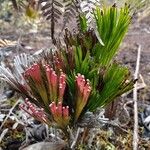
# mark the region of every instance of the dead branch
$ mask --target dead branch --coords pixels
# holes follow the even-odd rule
[[[137,150],[138,148],[138,143],[139,139],[138,134],[138,114],[137,99],[137,83],[135,83],[133,91],[133,95],[134,107],[134,125],[133,140],[133,150]],[[138,78],[139,72],[140,61],[141,53],[141,45],[139,45],[138,48],[137,59],[135,72],[134,77],[136,79]]]
[[[21,101],[19,98],[10,110],[8,114],[3,122],[0,127],[0,131],[1,130],[3,126],[12,113],[12,112],[14,109]]]
[[[72,143],[70,148],[73,149],[74,149],[75,146],[79,136],[81,130],[80,126],[77,131],[76,136],[73,142]]]
[[[8,132],[8,128],[7,128],[4,130],[3,131],[0,136],[0,144],[2,140],[7,133]]]

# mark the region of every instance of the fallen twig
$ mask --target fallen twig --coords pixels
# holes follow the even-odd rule
[[[10,110],[8,114],[3,122],[0,127],[0,131],[1,130],[3,126],[12,113],[12,112],[14,109],[21,101],[19,98]]]
[[[79,136],[81,130],[80,126],[77,131],[76,136],[73,142],[72,143],[70,148],[73,149],[74,149],[74,145],[75,146]]]
[[[8,128],[4,130],[3,131],[0,136],[0,144],[3,138],[7,133],[8,132]]]
[[[122,127],[123,127],[127,126],[130,120],[130,115],[127,109],[127,105],[132,104],[134,102],[132,101],[127,101],[123,106],[123,108],[126,114],[128,119],[127,119],[126,123],[122,124],[119,125]]]
[[[137,150],[138,148],[138,143],[139,139],[138,134],[138,115],[137,100],[137,83],[135,83],[133,91],[133,95],[134,107],[134,126],[133,141],[133,150]],[[138,51],[137,58],[136,67],[134,77],[136,79],[138,78],[139,70],[140,61],[141,53],[141,45],[138,46]]]

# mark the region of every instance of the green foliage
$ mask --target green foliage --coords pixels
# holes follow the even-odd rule
[[[25,85],[21,84],[15,77],[10,76],[10,80],[6,75],[1,75],[5,80],[9,82],[23,95],[29,99],[33,104],[32,104],[27,101],[25,103],[28,107],[22,106],[25,111],[30,112],[25,108],[29,108],[32,116],[50,125],[52,120],[56,123],[57,126],[64,130],[67,125],[74,126],[82,117],[86,111],[94,111],[99,107],[104,107],[117,97],[132,89],[135,81],[131,79],[129,71],[127,68],[120,65],[116,62],[114,62],[114,57],[127,31],[130,21],[130,12],[127,5],[121,8],[117,8],[114,4],[112,7],[108,7],[98,8],[94,11],[93,22],[96,25],[92,28],[89,28],[87,20],[84,15],[80,17],[81,29],[76,33],[72,33],[66,29],[65,31],[64,38],[65,45],[62,46],[60,42],[57,46],[58,49],[54,51],[50,50],[49,54],[46,54],[36,61],[38,63],[26,68],[22,77],[25,81]],[[100,44],[99,38],[103,41],[104,45]],[[8,73],[3,67],[2,72]],[[21,60],[26,57],[22,55]],[[20,62],[17,57],[16,61]],[[22,62],[19,66],[23,66]],[[39,113],[42,117],[38,117]]]
[[[86,32],[87,30],[87,20],[85,16],[84,15],[80,15],[79,21],[80,19],[80,28],[82,32]]]
[[[102,10],[99,8],[96,9],[95,16],[96,23],[99,34],[104,44],[104,46],[98,44],[95,48],[94,54],[96,55],[95,59],[101,63],[101,65],[105,66],[109,65],[110,62],[114,56],[117,52],[121,42],[123,42],[122,41],[130,23],[130,19],[129,10],[128,6],[125,5],[124,7],[120,9],[116,8],[116,6],[113,6],[109,8],[103,8]]]
[[[101,107],[105,106],[115,99],[116,97],[121,95],[126,92],[132,89],[134,84],[134,82],[133,80],[129,81],[126,80],[129,78],[129,72],[127,68],[125,67],[123,67],[115,63],[110,66],[109,66],[107,70],[105,70],[105,74],[103,76],[102,80],[99,81],[101,82],[97,84],[97,89],[93,90],[93,92],[89,101],[87,108],[92,111],[96,109],[97,107],[101,106]],[[99,85],[100,83],[100,87]]]
[[[92,90],[91,95],[87,104],[85,108],[85,111],[89,110],[92,111],[96,110],[97,107],[103,107],[125,92],[132,89],[135,81],[130,79],[130,74],[127,68],[122,66],[118,64],[112,60],[117,52],[120,45],[127,31],[130,21],[129,9],[126,4],[123,8],[117,8],[116,6],[110,7],[105,7],[102,9],[97,8],[94,14],[95,15],[96,25],[101,38],[105,45],[103,46],[100,44],[93,29],[87,29],[86,17],[82,16],[81,19],[81,32],[76,34],[72,34],[67,29],[66,31],[64,40],[66,44],[66,48],[60,50],[62,51],[57,51],[57,55],[55,54],[53,55],[57,56],[61,63],[63,70],[68,76],[68,84],[71,94],[70,96],[75,93],[74,81],[76,73],[81,73],[88,79],[89,79],[92,86]],[[71,97],[69,99],[75,101]],[[74,64],[74,66],[71,65]]]
[[[72,59],[75,65],[70,73],[68,80],[70,88],[74,90],[73,86],[74,74],[80,73],[90,80],[92,87],[92,92],[85,110],[95,111],[97,107],[103,107],[115,99],[115,98],[132,89],[135,81],[131,80],[129,71],[127,68],[120,65],[113,61],[114,56],[118,51],[121,43],[124,37],[130,23],[131,18],[129,8],[126,4],[123,8],[117,8],[115,5],[111,7],[105,7],[101,9],[97,7],[94,13],[94,18],[96,21],[96,26],[101,39],[104,43],[104,46],[100,44],[95,34],[94,30],[88,29],[86,19],[84,16],[80,16],[81,32],[72,35],[69,31],[66,31],[65,40],[67,47],[74,46],[73,51],[74,58]],[[71,70],[70,66],[67,70]],[[69,60],[68,63],[69,65]]]

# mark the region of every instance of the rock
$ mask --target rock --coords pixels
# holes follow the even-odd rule
[[[22,140],[18,139],[9,139],[8,141],[7,139],[6,145],[5,143],[6,147],[5,150],[15,150],[19,149],[20,145],[21,147]]]
[[[27,131],[26,131],[28,134],[27,133],[29,141],[27,142],[35,141],[40,142],[46,139],[47,135],[46,126],[42,124],[38,124],[34,123],[36,124],[27,127]]]
[[[7,115],[3,114],[0,113],[0,122],[2,122],[3,121],[5,116]]]
[[[139,113],[139,125],[144,127],[143,136],[145,138],[150,138],[150,106],[149,106],[145,108],[143,112]]]
[[[15,93],[15,90],[13,89],[9,86],[8,87],[4,87],[3,95],[4,95],[9,99],[13,97]]]
[[[34,144],[27,147],[21,150],[61,150],[67,145],[64,143],[60,143],[56,142],[58,143],[46,142],[41,142]]]

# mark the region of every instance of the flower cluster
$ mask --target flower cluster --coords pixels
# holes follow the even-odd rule
[[[43,66],[39,63],[40,64],[36,63],[34,64],[30,67],[31,68],[26,69],[24,73],[24,77],[27,83],[27,88],[33,96],[34,97],[44,104],[45,106],[48,105],[49,105],[50,101],[49,101],[47,92],[44,82],[42,75],[42,73],[41,68]]]
[[[75,115],[75,119],[76,121],[79,117],[83,109],[87,103],[87,101],[89,97],[91,91],[91,87],[89,83],[89,82],[88,78],[86,81],[85,78],[83,75],[79,74],[76,76],[76,106]]]
[[[31,116],[35,118],[40,121],[48,124],[49,122],[49,121],[45,113],[43,108],[39,108],[34,104],[30,102],[28,98],[27,99],[26,97],[25,102],[24,104],[20,104],[20,108],[30,115]]]
[[[47,64],[48,65],[38,64],[33,64],[32,66],[25,71],[24,76],[27,81],[27,84],[36,100],[40,103],[42,108],[38,108],[35,104],[29,102],[30,99],[26,99],[25,104],[22,104],[21,107],[22,109],[35,118],[39,120],[48,124],[50,124],[51,121],[48,116],[50,116],[54,121],[57,126],[61,128],[65,128],[70,123],[70,119],[73,117],[77,121],[86,105],[91,91],[91,87],[89,83],[89,80],[86,80],[84,76],[80,74],[79,73],[76,77],[75,84],[75,92],[76,90],[74,106],[69,104],[68,104],[64,98],[65,88],[66,90],[66,82],[67,78],[65,74],[61,71],[59,71],[56,75],[56,71]],[[46,112],[48,113],[43,113]],[[49,113],[51,114],[46,114]]]
[[[44,109],[49,109],[49,112],[51,112],[50,117],[51,115],[53,119],[57,125],[58,126],[62,128],[66,127],[69,123],[70,118],[69,115],[69,107],[67,106],[62,106],[64,93],[65,92],[66,82],[66,76],[61,70],[59,75],[57,75],[53,68],[52,68],[48,65],[37,64],[33,64],[32,66],[25,71],[24,76],[27,81],[27,83],[30,88],[32,93],[35,97],[37,101],[39,100],[42,105],[42,107],[45,106],[45,108],[43,109],[37,109],[34,104],[30,103],[27,99],[25,103],[26,104],[21,105],[21,108],[27,112],[29,114],[35,118],[43,122],[48,123],[51,121],[49,120],[48,120],[44,112]],[[42,99],[40,100],[37,95],[39,95]],[[44,77],[42,76],[45,75]]]
[[[56,126],[61,127],[59,128],[64,128],[68,125],[70,120],[69,111],[69,107],[67,106],[62,106],[62,104],[60,101],[57,105],[55,102],[52,102],[49,106],[50,111],[54,121],[55,121]],[[30,102],[28,98],[27,99],[26,97],[25,102],[26,103],[20,104],[20,108],[30,115],[31,116],[40,121],[49,125],[52,125],[53,123],[49,118],[48,116],[47,118],[47,112],[46,114],[43,108],[40,108],[36,106],[36,105]]]
[[[37,64],[34,64],[24,72],[24,77],[27,82],[28,89],[29,89],[34,97],[43,103],[44,103],[45,106],[49,106],[49,105],[52,101],[59,102],[59,101],[61,102],[63,101],[63,97],[66,85],[66,75],[61,71],[59,71],[59,75],[57,74],[56,74],[55,70],[48,65],[44,65],[39,63],[40,64],[35,63]]]
[[[26,70],[24,74],[25,76],[25,78],[29,78],[29,77],[36,83],[41,84],[42,80],[41,76],[40,67],[38,64],[33,64],[31,67]]]
[[[46,68],[46,75],[48,80],[48,84],[50,96],[50,99],[56,102],[59,101],[57,102],[62,102],[65,89],[66,85],[66,75],[62,72],[61,71],[60,76],[57,76],[55,71],[48,65],[44,68]]]
[[[54,102],[53,102],[49,105],[53,118],[59,127],[63,128],[67,126],[68,125],[70,120],[69,111],[69,106],[64,107],[63,105],[62,107],[62,102],[60,102],[57,104]]]

